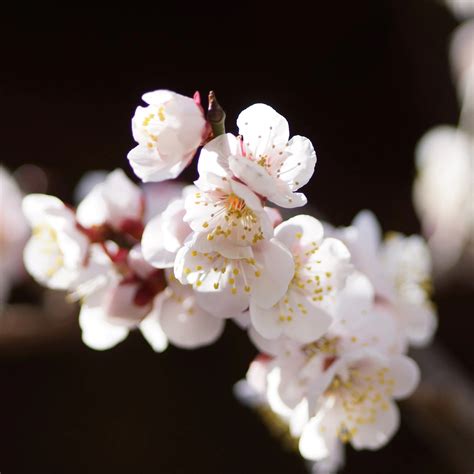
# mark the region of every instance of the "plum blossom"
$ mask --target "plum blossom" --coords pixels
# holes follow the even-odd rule
[[[20,189],[14,179],[4,167],[0,166],[0,309],[7,299],[11,286],[21,277],[24,272],[22,260],[23,249],[29,234],[29,228],[25,218],[21,210],[22,196]]]
[[[474,242],[474,215],[472,209],[474,182],[472,171],[474,164],[474,139],[461,130],[446,126],[434,128],[424,135],[416,147],[416,162],[418,174],[414,184],[413,195],[415,207],[421,219],[423,230],[433,254],[435,270],[438,274],[443,274],[453,268],[467,248]]]
[[[403,355],[389,357],[378,352],[367,349],[363,349],[345,355],[334,362],[321,378],[327,382],[320,385],[317,410],[314,417],[308,409],[308,403],[304,400],[293,415],[294,422],[292,427],[294,434],[300,434],[299,448],[302,456],[309,460],[318,461],[327,457],[335,450],[338,443],[351,443],[355,449],[378,449],[387,443],[398,429],[399,423],[399,411],[393,400],[405,398],[411,394],[417,386],[419,378],[419,370],[414,361]],[[301,422],[308,418],[306,423]]]
[[[145,107],[138,106],[132,121],[132,128],[133,136],[138,145],[128,153],[128,158],[135,174],[145,182],[154,181],[160,181],[176,178],[193,158],[198,148],[209,134],[209,128],[200,105],[194,99],[166,90],[157,90],[143,95],[143,100],[149,105]]]
[[[258,197],[246,186],[234,180],[223,182],[221,187],[213,191],[202,192],[198,191],[186,199],[186,214],[184,218],[189,224],[193,231],[200,232],[206,235],[208,241],[213,241],[213,248],[224,253],[229,252],[231,247],[253,245],[264,239],[272,238],[273,232],[272,224]]]
[[[72,283],[77,279],[84,266],[88,248],[89,240],[77,227],[74,212],[56,197],[40,194],[30,194],[23,199],[23,212],[32,229],[32,235],[24,249],[24,264],[29,273],[41,284],[52,289],[68,289]]]
[[[179,348],[191,349],[211,344],[219,338],[223,331],[225,323],[223,319],[213,316],[201,308],[197,303],[195,293],[190,285],[181,285],[176,279],[170,269],[166,273],[168,284],[166,289],[158,298],[154,310],[141,324],[142,330],[158,324],[171,343]]]
[[[95,185],[81,202],[78,207],[76,213],[77,222],[86,229],[107,226],[116,231],[123,231],[131,234],[135,237],[140,236],[143,229],[142,222],[144,214],[144,195],[140,188],[133,183],[120,168],[116,170],[106,175],[104,180]]]
[[[289,208],[298,207],[306,204],[307,200],[304,194],[295,192],[309,181],[314,172],[316,161],[316,154],[311,143],[307,138],[300,136],[295,136],[289,140],[289,128],[287,120],[266,104],[254,104],[240,113],[237,122],[239,133],[242,137],[242,152],[230,155],[229,166],[234,175],[246,184],[256,193],[268,199],[279,206]]]
[[[163,272],[152,267],[144,261],[139,246],[134,247],[121,261],[112,257],[122,254],[115,245],[108,243],[105,251],[103,246],[96,244],[92,247],[88,267],[76,282],[72,298],[77,298],[81,300],[81,309],[79,317],[83,342],[90,347],[97,350],[109,349],[125,339],[131,329],[139,328],[154,350],[161,352],[167,347],[167,338],[158,324],[141,326],[146,317],[152,312],[155,302],[155,297],[161,293],[165,286],[165,278]]]
[[[293,259],[289,251],[281,244],[273,239],[260,242],[254,246],[236,247],[241,251],[230,257],[206,247],[209,243],[206,235],[198,233],[188,240],[178,252],[175,260],[174,271],[176,277],[182,284],[191,284],[195,290],[198,303],[205,310],[218,317],[229,318],[237,316],[248,308],[250,301],[258,301],[261,307],[268,308],[274,305],[283,295],[286,291],[294,273],[294,266]]]
[[[375,291],[369,279],[357,270],[347,278],[346,284],[330,307],[333,323],[323,337],[309,343],[302,344],[285,336],[272,340],[264,339],[251,327],[250,332],[251,339],[266,356],[257,358],[252,364],[247,375],[247,389],[257,404],[267,404],[273,413],[286,423],[292,436],[299,439],[300,452],[306,459],[336,465],[341,464],[343,453],[341,444],[349,442],[357,449],[377,449],[389,440],[398,427],[398,410],[392,400],[408,396],[415,387],[419,377],[417,368],[413,361],[400,354],[400,347],[395,321],[391,313],[375,304]]]
[[[182,188],[181,197],[176,199],[172,199],[162,213],[159,213],[148,222],[144,230],[141,244],[144,257],[151,265],[157,268],[170,268],[174,266],[176,254],[192,231],[189,225],[184,219],[186,213],[185,206],[185,200],[187,196],[193,195],[198,190],[193,185]]]
[[[427,344],[431,339],[436,329],[437,323],[434,307],[430,300],[431,288],[431,260],[428,248],[424,240],[419,236],[414,235],[406,237],[401,234],[391,233],[386,240],[382,241],[380,227],[374,215],[368,211],[362,211],[355,218],[350,227],[333,231],[333,235],[341,239],[349,249],[354,267],[367,276],[375,289],[375,301],[382,308],[391,312],[398,325],[398,330],[410,343],[418,346]]]
[[[284,334],[302,343],[310,342],[319,338],[328,330],[332,320],[326,305],[328,299],[334,299],[337,291],[343,287],[346,278],[352,268],[349,263],[350,255],[343,243],[333,238],[324,238],[323,226],[315,218],[304,215],[299,215],[280,224],[275,230],[275,239],[284,245],[292,252],[295,266],[294,274],[285,295],[273,306],[269,308],[261,308],[257,302],[253,301],[250,306],[250,314],[252,323],[256,330],[263,336],[270,339],[276,338]]]

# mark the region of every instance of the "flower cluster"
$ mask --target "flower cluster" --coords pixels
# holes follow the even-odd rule
[[[238,135],[223,132],[223,112],[213,95],[207,116],[197,94],[193,99],[162,89],[143,96],[148,107],[138,107],[132,122],[133,135],[138,144],[128,155],[133,171],[145,182],[173,179],[197,156],[198,179],[191,186],[181,186],[178,194],[159,191],[150,192],[132,183],[120,169],[96,183],[74,210],[53,196],[29,195],[23,201],[24,212],[34,231],[24,253],[26,268],[44,286],[68,291],[69,299],[81,301],[80,321],[84,343],[95,349],[108,349],[123,340],[131,329],[138,328],[156,351],[163,351],[169,342],[182,348],[193,348],[213,343],[221,334],[228,318],[246,330],[261,353],[251,365],[246,381],[240,384],[288,426],[293,437],[298,438],[301,455],[310,460],[333,459],[341,450],[341,443],[350,442],[357,448],[378,449],[392,436],[398,425],[398,412],[393,400],[410,395],[419,380],[417,365],[405,355],[410,344],[421,345],[430,340],[437,323],[429,295],[430,258],[422,238],[394,234],[384,241],[375,218],[368,212],[360,213],[350,228],[336,229],[304,213],[284,221],[276,207],[293,208],[303,206],[308,200],[299,190],[313,175],[317,156],[308,138],[290,135],[288,122],[271,107],[258,103],[244,110],[237,119]]]
[[[474,166],[474,2],[450,0],[447,2],[455,13],[467,19],[454,30],[450,46],[450,57],[454,79],[460,103],[460,112],[458,125],[438,125],[424,134],[416,148],[416,157],[417,177],[414,184],[413,197],[416,211],[417,211],[434,260],[435,275],[440,279],[451,277],[456,273],[465,274],[467,280],[472,280],[472,274],[474,250],[474,222],[473,201],[474,175],[472,171]]]

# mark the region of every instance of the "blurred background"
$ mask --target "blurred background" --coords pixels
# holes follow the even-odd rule
[[[304,191],[318,214],[336,225],[347,225],[361,208],[373,209],[384,229],[416,234],[422,231],[412,201],[416,145],[424,133],[438,124],[457,124],[460,107],[449,60],[450,36],[461,20],[445,5],[436,1],[361,0],[357,2],[314,2],[313,13],[293,12],[284,18],[254,16],[250,8],[243,5],[224,16],[165,16],[151,11],[115,20],[116,11],[95,9],[90,13],[67,11],[59,21],[39,22],[32,11],[28,19],[8,19],[2,33],[1,107],[2,165],[15,172],[25,191],[46,191],[72,203],[74,187],[87,170],[123,168],[133,177],[125,155],[134,145],[129,124],[142,93],[163,87],[191,96],[198,89],[203,96],[212,88],[227,112],[227,130],[236,132],[235,122],[239,112],[256,101],[270,104],[289,120],[291,132],[311,138],[318,155],[316,173]],[[0,317],[0,347],[1,413],[0,472],[5,473],[249,473],[306,473],[300,457],[283,448],[255,413],[238,403],[232,393],[232,385],[243,376],[255,353],[244,332],[228,323],[224,336],[211,347],[190,352],[170,347],[165,353],[156,355],[137,332],[111,351],[98,353],[82,345],[74,308],[64,304],[64,295],[42,295],[34,283],[15,285],[9,301],[16,307]],[[444,391],[470,393],[468,375],[473,369],[472,275],[437,284],[435,298],[439,311],[439,327],[435,347],[443,353],[438,364],[422,353],[424,377],[435,379],[433,386],[402,405],[402,427],[389,446],[376,452],[348,450],[347,472],[442,473],[469,472],[468,438],[452,423],[461,441],[453,447],[451,430],[431,426],[433,416],[444,416],[437,404],[432,412],[418,408],[427,400],[444,400]],[[453,408],[444,406],[447,418],[458,416],[462,401]],[[197,177],[193,166],[183,176],[189,182]],[[27,305],[41,301],[44,306],[32,313]],[[437,385],[444,366],[444,385]]]

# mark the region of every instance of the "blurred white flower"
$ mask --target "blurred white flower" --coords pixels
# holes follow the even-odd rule
[[[83,342],[90,347],[97,350],[107,350],[125,339],[131,329],[140,328],[143,334],[155,351],[163,351],[167,346],[167,338],[158,324],[147,324],[142,327],[142,321],[152,312],[156,297],[164,290],[165,284],[163,272],[152,267],[145,262],[138,246],[132,249],[122,264],[116,264],[110,257],[114,250],[114,246],[108,245],[107,253],[101,245],[93,244],[88,267],[75,283],[73,297],[81,300],[81,309],[79,317]]]
[[[161,214],[159,213],[149,221],[144,230],[142,238],[142,249],[144,257],[151,265],[157,268],[170,268],[174,266],[176,254],[183,245],[186,239],[192,231],[189,225],[184,219],[186,212],[184,204],[187,196],[192,195],[198,190],[193,185],[182,188],[182,197],[171,201]]]
[[[375,290],[375,300],[378,305],[391,312],[403,337],[413,345],[425,345],[430,341],[437,327],[437,321],[434,307],[430,300],[431,284],[431,257],[425,241],[418,235],[406,237],[401,234],[391,233],[386,240],[382,241],[380,227],[374,215],[368,211],[362,211],[355,218],[351,226],[333,231],[333,235],[343,241],[349,249],[354,267],[368,277]]]
[[[94,186],[78,206],[76,213],[77,222],[86,229],[108,225],[115,230],[129,232],[136,235],[139,238],[143,229],[142,224],[144,213],[144,196],[142,190],[130,180],[121,169],[118,169],[106,175],[105,179]]]
[[[442,126],[429,131],[418,143],[416,151],[416,162],[418,173],[414,186],[413,194],[415,207],[422,222],[424,234],[427,236],[429,245],[433,255],[436,272],[441,275],[450,270],[459,260],[468,245],[474,245],[474,139],[461,130],[447,126]]]
[[[84,265],[89,242],[87,237],[77,228],[74,212],[56,197],[40,194],[30,194],[23,199],[23,212],[32,229],[32,236],[24,248],[24,264],[29,273],[40,283],[47,287],[54,289],[68,289],[73,281],[77,279]]]
[[[312,217],[304,215],[299,215],[280,224],[275,230],[275,239],[291,251],[294,259],[295,269],[293,277],[286,293],[275,305],[269,308],[264,308],[254,301],[250,304],[250,314],[252,323],[256,330],[264,337],[274,339],[284,334],[300,342],[305,343],[313,341],[325,334],[331,324],[332,319],[325,304],[327,299],[333,299],[344,284],[347,276],[352,268],[349,263],[350,257],[349,252],[342,242],[332,238],[324,238],[323,228],[319,221]]]
[[[0,309],[6,301],[12,284],[19,279],[24,271],[23,266],[23,249],[29,234],[29,228],[21,209],[23,196],[16,182],[6,169],[0,166]]]
[[[446,4],[459,19],[467,18],[473,16],[474,16],[474,0],[445,0]]]
[[[143,100],[149,105],[145,107],[138,106],[132,121],[132,128],[133,136],[138,145],[128,153],[128,158],[135,174],[145,182],[152,181],[160,181],[176,178],[193,158],[198,148],[208,136],[209,130],[202,108],[191,98],[166,90],[158,90],[143,95]]]
[[[268,308],[274,305],[283,295],[286,291],[294,273],[294,265],[291,253],[282,245],[274,239],[262,241],[258,245],[235,248],[240,250],[232,258],[210,249],[206,251],[206,246],[209,242],[205,234],[195,234],[178,252],[175,262],[174,270],[176,278],[183,284],[191,284],[195,290],[198,303],[202,308],[216,316],[224,318],[236,317],[243,311],[247,309],[251,300],[256,301],[264,308]]]
[[[316,154],[311,143],[307,138],[300,136],[295,136],[289,141],[289,129],[287,120],[270,107],[264,104],[254,104],[239,114],[237,122],[242,140],[241,152],[232,154],[229,159],[229,165],[234,175],[245,183],[256,193],[282,207],[292,208],[304,205],[307,201],[304,194],[295,192],[309,181],[314,172],[316,161]]]
[[[453,33],[450,49],[450,57],[454,72],[454,76],[457,82],[461,103],[466,102],[462,107],[471,109],[471,114],[474,107],[474,19],[461,24]],[[473,122],[470,123],[471,127],[474,126]],[[474,133],[474,129],[471,128],[471,132]]]

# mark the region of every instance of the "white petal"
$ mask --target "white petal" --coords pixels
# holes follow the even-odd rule
[[[220,187],[226,180],[231,178],[232,174],[229,168],[229,157],[232,155],[240,154],[240,141],[233,135],[228,133],[215,138],[206,144],[201,151],[198,163],[199,180],[195,183],[198,187],[204,190],[212,189],[216,187]]]
[[[383,446],[390,440],[397,430],[399,425],[399,412],[395,403],[389,402],[386,410],[379,409],[376,414],[374,423],[370,423],[358,425],[358,428],[351,441],[352,446],[356,449],[368,449],[375,450],[380,448]]]
[[[273,307],[266,309],[259,307],[255,302],[251,300],[250,305],[250,312],[251,322],[256,331],[264,338],[269,339],[276,339],[283,333],[283,325],[279,320],[279,316],[278,307]]]
[[[196,301],[201,308],[214,316],[218,318],[232,318],[236,317],[247,309],[249,305],[249,295],[241,291],[236,294],[232,294],[230,288],[226,287],[219,291],[196,292]]]
[[[302,245],[306,245],[315,241],[318,246],[323,239],[324,231],[322,224],[314,217],[307,215],[298,215],[283,222],[275,228],[275,238],[289,249],[292,250],[295,244]]]
[[[139,328],[142,334],[155,352],[163,352],[168,346],[168,340],[160,324],[159,318],[159,314],[163,302],[165,298],[164,293],[161,293],[155,298],[153,311],[139,324]]]
[[[286,119],[269,106],[264,104],[254,104],[240,113],[237,120],[237,124],[239,128],[239,134],[243,135],[247,150],[252,152],[254,155],[263,154],[273,146],[280,148],[286,146],[289,136],[289,128]]]
[[[44,218],[44,214],[51,210],[63,210],[67,208],[62,201],[55,197],[43,194],[29,194],[23,198],[22,209],[25,216],[32,227],[34,227],[42,223]]]
[[[337,444],[337,440],[336,433],[332,430],[325,426],[322,430],[322,422],[324,422],[322,417],[313,417],[306,425],[302,433],[299,443],[299,450],[301,454],[305,459],[313,461],[319,461],[329,457],[331,455]],[[326,425],[330,425],[330,423],[323,423]]]
[[[89,307],[88,305],[83,305],[79,317],[79,323],[82,330],[82,339],[85,344],[91,348],[97,350],[105,350],[113,347],[124,340],[127,336],[129,331],[126,327],[109,323],[104,318],[104,314],[100,306]]]
[[[152,265],[157,268],[169,268],[173,267],[175,258],[175,252],[170,252],[164,248],[162,224],[162,216],[158,215],[149,222],[146,226],[143,233],[141,245],[144,258]]]
[[[280,300],[286,292],[289,284],[294,274],[294,263],[292,254],[281,244],[275,239],[262,242],[255,250],[255,257],[257,261],[262,268],[261,276],[253,281],[252,298],[254,302],[263,308],[270,308]]]
[[[161,308],[160,322],[163,330],[171,342],[178,347],[190,349],[208,345],[216,341],[220,336],[224,328],[225,320],[213,316],[201,309],[196,303],[195,298],[191,289],[189,289],[189,294],[187,298],[183,300],[172,296],[165,300]]]
[[[102,188],[103,183],[100,183],[94,187],[82,201],[77,208],[76,215],[77,220],[83,227],[88,228],[104,224],[108,220],[110,216],[106,201],[103,199]]]
[[[313,174],[316,163],[316,153],[310,140],[301,136],[294,136],[289,142],[286,151],[289,155],[284,161],[280,169],[280,178],[288,184],[292,190],[296,190],[308,183]]]
[[[260,213],[263,209],[261,201],[255,193],[251,191],[248,187],[243,184],[238,182],[239,181],[231,180],[230,184],[232,191],[239,197],[245,201],[246,205],[255,211],[260,211]]]
[[[275,193],[276,179],[269,175],[267,171],[261,166],[248,158],[238,155],[234,155],[229,158],[229,166],[234,175],[245,183],[251,190],[260,195],[266,197],[273,196]]]
[[[390,377],[394,379],[395,383],[393,389],[393,396],[398,399],[408,397],[416,388],[420,379],[420,371],[416,363],[408,357],[403,355],[391,357],[389,371]]]
[[[145,146],[143,145],[138,145],[128,153],[127,157],[135,174],[145,182],[152,182],[168,180],[177,178],[188,165],[196,153],[195,149],[186,153],[182,153],[168,158],[160,159]]]

